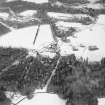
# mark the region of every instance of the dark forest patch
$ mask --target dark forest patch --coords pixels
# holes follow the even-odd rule
[[[4,25],[0,23],[0,36],[1,36],[11,31],[10,29],[4,26]]]
[[[105,95],[105,88],[104,90],[105,82],[105,58],[103,58],[100,62],[96,62],[90,63],[87,61],[81,59],[77,60],[75,56],[76,55],[70,55],[68,56],[62,56],[60,61],[57,67],[55,74],[52,78],[50,83],[48,86],[47,92],[52,92],[58,94],[60,98],[66,99],[67,101],[66,105],[79,105],[83,104],[92,105],[97,105],[98,103],[96,96],[97,97],[104,97]],[[1,56],[0,63],[0,91],[4,93],[3,94],[5,98],[7,101],[7,99],[4,94],[7,91],[16,93],[17,92],[24,96],[30,97],[29,96],[34,93],[35,89],[43,88],[46,85],[47,81],[50,77],[52,72],[56,65],[59,56],[54,57],[53,59],[45,57],[39,55],[35,58],[31,56],[27,58],[26,56],[27,54],[25,50],[23,49],[2,48],[1,48],[0,49],[0,58]],[[18,64],[15,64],[3,71],[3,68],[5,68],[11,64],[10,62],[12,62],[17,59],[19,59],[20,57],[21,59]],[[10,103],[6,104],[10,105]]]

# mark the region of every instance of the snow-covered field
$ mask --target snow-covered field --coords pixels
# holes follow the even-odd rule
[[[45,3],[49,1],[47,0],[22,0],[25,1],[36,3]]]
[[[17,105],[65,105],[65,103],[66,101],[61,99],[55,94],[42,93],[40,94],[36,94],[33,99],[29,100],[27,99],[23,100],[20,104]]]
[[[49,1],[47,0],[21,0],[24,1],[36,3],[45,3]],[[15,1],[17,0],[7,0],[7,2]]]
[[[96,24],[92,26],[88,27],[85,27],[83,28],[80,23],[80,28],[78,23],[77,26],[75,22],[75,27],[76,27],[80,29],[81,29],[81,31],[76,33],[75,36],[77,36],[77,38],[70,38],[71,42],[70,44],[66,43],[68,44],[63,44],[62,41],[60,46],[62,46],[62,53],[65,54],[74,53],[79,57],[81,57],[81,55],[84,59],[88,58],[90,62],[91,61],[97,61],[101,60],[101,58],[105,56],[105,44],[104,46],[105,40],[105,25]],[[94,51],[89,51],[88,48],[90,46],[97,46],[97,48],[100,48],[98,50]],[[79,50],[77,51],[72,51],[72,50],[70,51],[71,48],[70,47],[71,44],[77,48]],[[81,46],[81,44],[85,46],[84,48],[79,47],[80,44]],[[68,23],[66,24],[65,22],[64,25],[68,25]],[[70,24],[70,26],[74,26],[72,25]]]
[[[58,22],[58,26],[68,27],[71,26],[78,28],[78,30],[81,30],[74,35],[78,37],[76,38],[71,38],[70,36],[70,43],[64,43],[61,41],[59,41],[59,45],[61,48],[61,54],[64,55],[72,53],[75,53],[78,57],[82,57],[81,56],[86,59],[88,57],[89,60],[92,61],[98,61],[103,57],[105,56],[105,45],[104,47],[105,39],[105,31],[104,18],[105,16],[100,16],[96,23],[97,24],[86,26],[79,23],[60,22]],[[20,47],[30,49],[36,49],[40,50],[42,48],[46,45],[47,45],[51,42],[54,41],[53,39],[51,30],[49,25],[48,24],[40,26],[40,30],[35,44],[34,46],[33,43],[35,35],[37,28],[37,26],[33,26],[21,29],[15,30],[14,30],[11,32],[0,37],[0,46],[9,47],[15,47],[19,48]],[[90,51],[88,50],[88,46],[97,46],[99,49],[95,51]],[[77,48],[78,48],[78,51],[72,51],[72,48],[70,46],[71,44]],[[79,47],[80,43],[81,44],[82,44],[86,47],[84,48]],[[101,17],[102,19],[100,19]],[[102,21],[103,20],[103,23]]]
[[[44,94],[45,93],[41,94],[37,94],[36,96],[33,96],[35,97],[31,100],[26,99],[19,103],[18,105],[65,105],[66,101],[59,98],[57,95],[53,94],[46,94],[48,93]],[[99,104],[97,105],[104,105],[105,103],[105,98],[100,98],[102,99],[98,99]]]
[[[32,14],[36,14],[38,12],[35,10],[26,10],[28,11],[24,11],[19,14],[21,16],[29,16],[27,17],[34,15]]]
[[[104,105],[105,103],[105,98],[101,98],[99,99],[98,100],[99,104],[97,105]]]
[[[9,14],[7,13],[0,13],[0,18],[3,18],[4,20],[8,18]]]
[[[40,31],[38,37],[36,41],[36,43],[34,46],[33,43],[37,28],[37,26],[34,26],[21,29],[17,30],[13,30],[13,31],[5,35],[0,37],[0,46],[9,47],[14,47],[18,48],[22,47],[20,48],[33,49],[41,49],[39,48],[43,46],[43,44],[51,42],[53,39],[51,37],[51,31],[49,27],[49,25],[43,25],[40,27]]]

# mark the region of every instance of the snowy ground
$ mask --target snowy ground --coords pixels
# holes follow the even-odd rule
[[[28,11],[24,11],[19,14],[21,16],[29,16],[27,17],[34,15],[32,14],[36,14],[38,12],[35,10],[26,10]]]
[[[66,101],[61,99],[55,94],[42,93],[40,94],[36,94],[33,99],[30,100],[26,99],[24,100],[20,103],[17,105],[65,105],[65,103]]]
[[[66,55],[71,53],[75,53],[78,57],[82,57],[81,56],[86,59],[88,57],[89,60],[92,61],[98,61],[103,57],[105,57],[105,26],[104,22],[105,20],[105,16],[103,15],[104,16],[100,16],[96,24],[88,27],[85,27],[85,30],[83,30],[84,28],[80,23],[80,26],[75,23],[73,25],[81,30],[77,33],[76,34],[77,38],[70,38],[71,42],[68,44],[67,42],[66,44],[61,41],[59,41],[59,45],[61,48],[61,53],[62,55]],[[35,45],[33,45],[33,43],[35,35],[37,28],[37,26],[33,26],[21,29],[15,30],[14,30],[11,32],[0,37],[0,46],[8,47],[12,47],[21,48],[19,47],[25,48],[30,50],[31,49],[35,49],[40,50],[44,45],[48,45],[50,42],[54,41],[52,37],[52,33],[49,25],[47,23],[46,25],[42,25],[40,29],[38,37]],[[26,99],[17,105],[65,105],[65,101],[60,99],[57,95],[53,94],[42,93],[40,94],[35,95],[33,99],[32,100],[28,100]],[[100,49],[95,51],[89,51],[87,47],[91,45],[95,45]],[[99,105],[104,105],[105,102],[104,101],[105,99],[99,99]],[[71,44],[79,49],[78,51],[72,51]],[[86,47],[84,48],[79,47],[81,43],[82,44]],[[63,24],[66,25],[68,25],[67,24]],[[69,24],[70,26],[71,24]]]
[[[48,42],[52,41],[51,35],[51,31],[49,27],[49,25],[42,25],[40,28],[40,32],[37,39],[36,44],[37,45],[33,45],[33,43],[35,35],[37,28],[37,26],[34,26],[21,29],[17,30],[13,30],[12,32],[0,37],[0,46],[8,47],[12,47],[21,48],[19,47],[29,49],[33,49],[37,48],[35,49],[41,49],[39,48],[43,46],[40,46],[46,43],[50,43]]]
[[[7,13],[0,13],[0,18],[3,18],[4,20],[8,18],[9,14]]]
[[[47,3],[49,1],[47,0],[22,0],[25,1],[38,3]]]
[[[61,48],[61,54],[64,55],[72,53],[74,53],[78,56],[76,57],[80,57],[82,56],[85,60],[88,57],[89,60],[92,61],[98,61],[103,57],[105,56],[105,48],[104,44],[105,40],[105,27],[104,23],[105,19],[104,20],[105,16],[104,15],[100,16],[99,17],[99,18],[96,23],[97,24],[87,25],[83,25],[79,23],[59,22],[57,23],[58,27],[63,26],[65,28],[66,26],[66,28],[71,26],[77,28],[75,29],[81,30],[74,35],[78,37],[76,38],[69,38],[71,42],[69,43],[64,43],[61,41],[59,41],[59,45]],[[35,49],[39,50],[50,43],[54,41],[53,39],[51,30],[49,25],[48,24],[40,26],[40,30],[36,41],[36,43],[34,46],[33,43],[34,39],[37,28],[37,26],[33,26],[21,29],[15,30],[14,30],[11,32],[0,37],[0,46],[9,47],[15,47],[19,48],[20,47],[30,49]],[[90,46],[97,46],[98,50],[94,51],[89,51],[88,48]],[[79,50],[77,51],[72,51],[71,44]],[[79,47],[82,43],[85,47],[83,48]]]
[[[21,0],[24,1],[36,3],[45,3],[49,1],[47,0]],[[7,0],[7,2],[15,1],[17,0]]]
[[[100,98],[102,99],[98,99],[99,103],[99,105],[104,105],[105,103],[105,98]]]
[[[77,38],[70,38],[71,42],[71,43],[70,44],[66,43],[68,44],[63,44],[62,41],[60,46],[62,47],[62,54],[66,54],[64,55],[71,53],[69,52],[74,53],[79,57],[81,57],[81,55],[84,59],[88,58],[90,62],[91,61],[97,61],[101,60],[101,58],[105,56],[105,48],[104,44],[105,40],[105,25],[96,24],[92,26],[88,27],[84,27],[78,24],[76,25],[75,23],[75,27],[79,28],[81,31],[76,33],[75,36],[77,36]],[[100,48],[98,50],[94,51],[89,51],[88,48],[90,46],[97,46],[97,48]],[[72,45],[78,49],[78,51],[70,51],[71,47],[70,49],[70,46],[72,42]],[[67,26],[69,25],[70,26],[74,26],[72,25],[67,23],[66,25],[66,23],[62,23]],[[85,46],[84,48],[79,47],[80,44],[81,46],[81,44]]]

